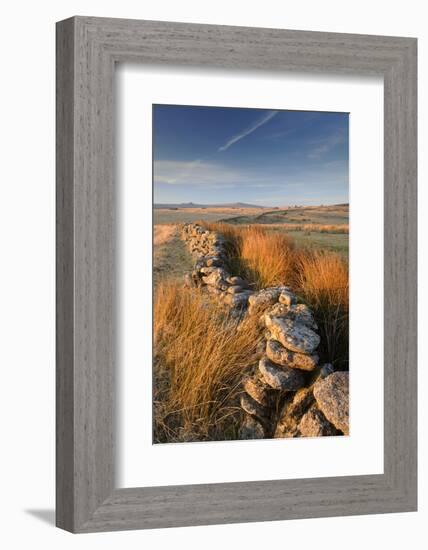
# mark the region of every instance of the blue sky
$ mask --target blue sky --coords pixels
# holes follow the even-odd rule
[[[209,204],[219,203],[244,202],[264,206],[275,206],[325,204],[348,202],[348,131],[349,117],[347,113],[333,113],[254,109],[160,105],[153,105],[154,203],[174,203],[189,202]]]

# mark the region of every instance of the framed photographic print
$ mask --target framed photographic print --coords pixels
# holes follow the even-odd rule
[[[57,24],[57,526],[73,532],[85,532],[407,511],[416,510],[416,39],[406,38],[77,17]]]

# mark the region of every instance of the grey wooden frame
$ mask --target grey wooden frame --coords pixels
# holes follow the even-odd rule
[[[417,147],[416,122],[416,39],[410,38],[343,34],[82,17],[75,17],[57,23],[57,458],[57,526],[73,532],[86,532],[362,514],[413,511],[417,508],[416,297],[416,181]],[[114,485],[114,371],[115,219],[113,97],[115,62],[200,66],[261,71],[307,71],[381,75],[384,79],[385,295],[384,474],[378,475],[183,486],[117,489]]]

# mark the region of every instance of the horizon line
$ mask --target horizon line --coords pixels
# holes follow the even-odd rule
[[[195,203],[191,201],[186,202],[153,202],[152,204],[155,206],[159,204],[169,206],[177,205],[192,204],[196,206],[224,206],[240,204],[244,204],[249,207],[260,208],[279,208],[281,206],[266,205],[258,205],[239,201],[233,202],[226,202],[222,203],[216,202],[211,203],[207,202],[201,203]],[[345,201],[343,202],[325,202],[313,204],[304,204],[300,203],[286,204],[280,205],[283,206],[322,206],[349,205],[349,201]]]

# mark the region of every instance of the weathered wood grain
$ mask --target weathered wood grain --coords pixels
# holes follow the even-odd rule
[[[82,532],[287,519],[296,518],[407,511],[416,510],[416,359],[416,39],[409,38],[355,35],[159,22],[77,17],[57,23],[57,40],[57,526],[75,532]],[[382,475],[149,488],[114,489],[115,252],[115,214],[113,104],[114,65],[116,61],[254,71],[298,71],[383,75],[385,91],[385,326],[385,424],[384,429],[385,467]]]

